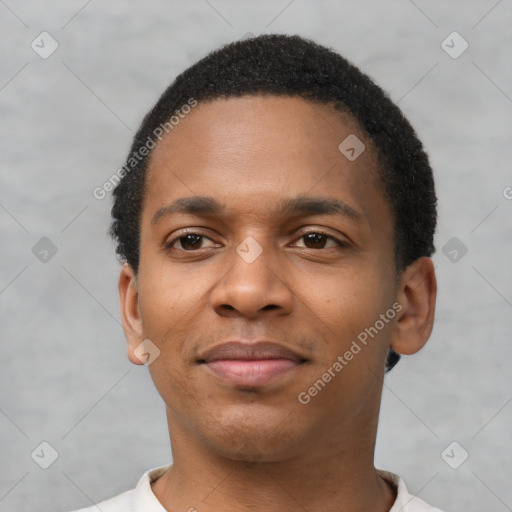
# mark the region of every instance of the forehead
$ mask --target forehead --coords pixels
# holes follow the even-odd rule
[[[160,158],[170,156],[171,151],[177,165],[184,159],[209,160],[210,164],[224,157],[244,159],[239,149],[246,149],[245,160],[249,160],[256,156],[266,159],[275,158],[276,153],[282,156],[299,156],[304,159],[317,159],[321,151],[325,157],[338,160],[341,155],[338,147],[347,135],[355,135],[360,139],[364,139],[360,129],[354,118],[348,114],[334,109],[331,105],[313,102],[297,97],[266,95],[254,95],[235,98],[217,99],[199,103],[190,113],[180,119],[175,116],[174,122],[179,121],[157,146],[153,152],[149,167],[151,171]],[[374,154],[370,141],[365,141],[367,148],[364,159],[367,163]],[[195,155],[184,154],[191,149],[199,149]]]
[[[354,119],[328,105],[315,103],[296,97],[268,96],[257,95],[201,102],[173,128],[154,149],[148,168],[144,209],[152,210],[152,214],[175,198],[195,196],[216,196],[220,202],[242,213],[262,214],[276,210],[270,207],[286,197],[310,195],[336,197],[367,215],[366,209],[387,209],[378,181],[377,163],[371,142],[364,137]],[[361,145],[354,148],[359,152],[364,146],[362,153],[355,159],[350,159],[339,148],[346,140]],[[375,216],[370,215],[369,221],[373,222]]]

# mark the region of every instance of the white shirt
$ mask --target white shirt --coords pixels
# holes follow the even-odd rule
[[[98,512],[98,508],[103,512],[167,512],[154,494],[150,484],[163,474],[171,465],[167,465],[147,471],[140,479],[135,489],[130,490],[110,499],[101,502],[91,507],[73,511],[76,512]],[[397,497],[392,507],[389,512],[442,512],[441,510],[430,506],[420,499],[408,493],[404,481],[398,476],[392,473],[383,471],[378,472],[382,476],[396,488],[397,492]]]

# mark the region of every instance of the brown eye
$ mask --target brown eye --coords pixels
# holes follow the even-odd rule
[[[202,239],[202,235],[192,234],[188,234],[177,239],[180,244],[182,249],[187,250],[191,250],[195,249],[200,248],[201,243]]]
[[[188,233],[183,233],[179,236],[175,237],[165,245],[168,249],[172,249],[180,251],[192,252],[199,249],[203,249],[202,242],[206,240],[213,242],[211,239],[200,233],[192,232],[186,232]]]
[[[312,231],[301,235],[299,239],[304,241],[304,247],[310,249],[327,249],[338,246],[339,247],[345,247],[346,245],[337,239],[331,236],[321,232],[316,231]],[[326,244],[330,241],[335,245],[327,246],[326,248]]]
[[[311,244],[307,247],[312,248],[319,249],[324,248],[327,238],[325,235],[317,233],[310,233],[301,237],[305,240],[305,244]]]

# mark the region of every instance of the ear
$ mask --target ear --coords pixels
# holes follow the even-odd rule
[[[126,262],[121,269],[118,286],[121,308],[121,315],[123,328],[128,344],[128,357],[131,362],[141,366],[144,363],[136,357],[134,353],[135,348],[143,341],[143,332],[138,299],[137,282],[137,277],[131,266]]]
[[[402,307],[399,313],[397,322],[391,338],[391,348],[400,354],[408,355],[416,353],[424,346],[431,334],[434,320],[437,285],[433,263],[430,258],[422,257],[414,262],[404,270],[400,278],[397,298]]]

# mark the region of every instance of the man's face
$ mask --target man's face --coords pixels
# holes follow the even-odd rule
[[[396,298],[393,225],[391,212],[378,182],[375,151],[352,119],[325,105],[318,105],[296,97],[254,96],[201,103],[155,147],[149,167],[141,222],[140,263],[136,284],[142,338],[150,339],[161,351],[150,367],[152,378],[167,407],[172,437],[173,427],[229,457],[274,460],[289,456],[325,437],[374,427],[379,403],[384,362],[395,320],[388,322],[356,352],[352,342],[390,309]],[[179,199],[207,196],[220,205],[217,212],[181,208],[179,212],[166,207]],[[365,143],[366,150],[352,162],[337,147],[352,133]],[[339,207],[330,212],[310,200],[308,208],[282,210],[287,201],[292,207],[296,198],[337,202]],[[315,393],[307,391],[331,368],[331,379]],[[341,355],[346,364],[332,368]],[[226,342],[241,343],[217,349]],[[271,342],[275,345],[253,344],[259,341]],[[352,348],[353,358],[343,357]]]

